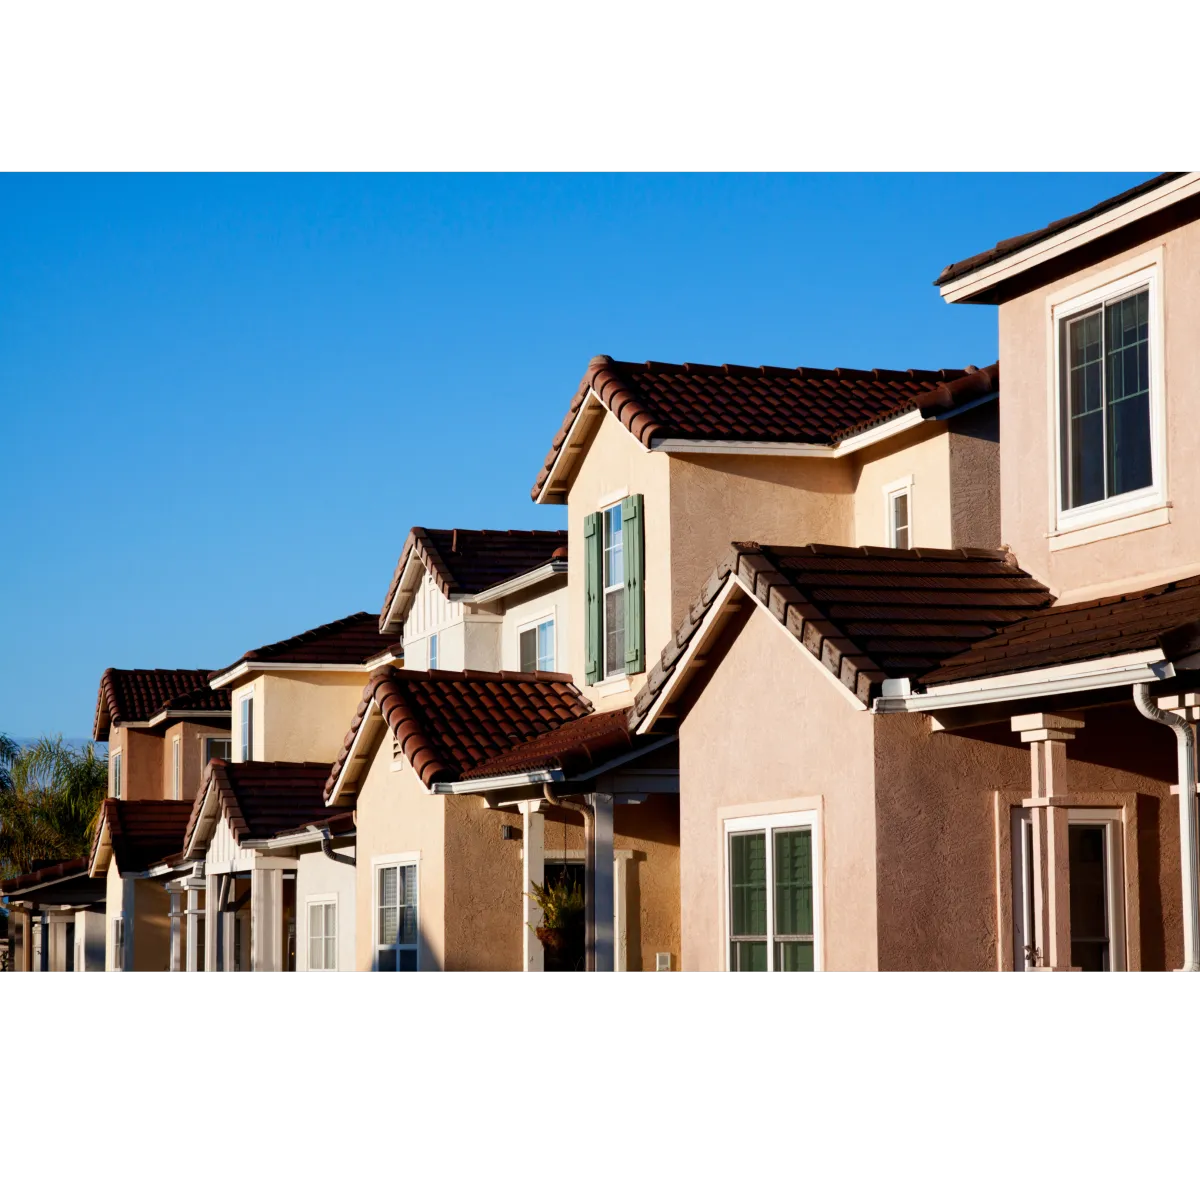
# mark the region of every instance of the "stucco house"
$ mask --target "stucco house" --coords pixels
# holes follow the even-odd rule
[[[25,874],[0,882],[0,893],[4,896],[8,910],[9,970],[43,972],[103,970],[105,949],[104,912],[105,888],[103,882],[89,878],[87,858],[80,858],[45,865]]]

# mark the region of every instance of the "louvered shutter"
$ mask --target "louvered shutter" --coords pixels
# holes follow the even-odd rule
[[[601,513],[588,513],[584,519],[585,650],[586,682],[592,685],[601,679],[602,645],[602,610],[603,596]]]
[[[625,498],[622,502],[623,547],[625,579],[625,668],[628,675],[639,673],[645,669],[644,598],[644,540],[643,495],[637,494]]]

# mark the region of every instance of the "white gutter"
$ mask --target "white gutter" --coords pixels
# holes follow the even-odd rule
[[[191,719],[198,721],[210,719],[227,717],[231,718],[231,710],[206,709],[202,710],[163,710],[157,713],[146,722],[130,723],[124,727],[139,725],[151,727],[172,718]]]
[[[211,679],[208,685],[212,688],[222,688],[250,673],[264,674],[282,672],[341,672],[345,673],[368,672],[368,667],[364,662],[348,663],[303,663],[284,661],[248,660],[234,666],[224,673]]]
[[[1147,718],[1172,728],[1177,737],[1177,764],[1179,795],[1183,913],[1184,971],[1200,971],[1200,864],[1198,860],[1197,829],[1197,784],[1195,731],[1190,721],[1176,713],[1160,709],[1151,697],[1147,683],[1139,683],[1133,687],[1133,698],[1138,711]]]
[[[564,772],[559,769],[541,769],[522,773],[444,783],[435,783],[429,788],[430,794],[443,795],[476,794],[534,784],[562,782],[565,778]]]
[[[9,899],[66,882],[90,877],[87,870],[83,869],[76,873],[42,881],[12,892],[5,893],[4,898]],[[75,907],[74,905],[64,905],[60,907],[68,908]]]
[[[560,560],[547,563],[530,571],[475,594],[457,594],[451,598],[470,603],[487,603],[534,585],[559,574],[565,575],[568,571],[568,564]]]

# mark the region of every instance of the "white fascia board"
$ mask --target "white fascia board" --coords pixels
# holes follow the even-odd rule
[[[375,720],[383,722],[382,714],[378,702],[373,698],[360,723],[340,772],[326,804],[328,808],[338,807],[337,802],[342,793],[350,765],[356,760],[359,746],[367,728]]]
[[[568,430],[567,435],[546,479],[541,488],[535,503],[565,503],[565,500],[551,501],[547,498],[556,476],[566,457],[565,452],[574,439],[580,424],[589,413],[593,404],[601,410],[601,417],[611,414],[611,410],[607,407],[593,388],[590,387]],[[618,419],[618,424],[633,440],[641,450],[645,451],[647,447]]]
[[[196,853],[196,844],[201,836],[201,830],[205,828],[206,824],[215,825],[215,819],[210,816],[210,803],[214,793],[215,783],[210,779],[201,804],[201,811],[190,839],[184,848],[186,858],[191,859]],[[211,828],[205,831],[205,851],[207,851],[208,841],[211,837]]]
[[[403,623],[415,592],[416,584],[419,579],[419,575],[427,569],[424,562],[417,553],[414,544],[406,557],[395,592],[381,626],[381,631],[402,633]],[[405,604],[401,611],[396,610],[403,600]]]
[[[212,710],[163,710],[156,714],[147,721],[136,723],[148,727],[152,727],[173,718],[184,720],[190,719],[200,720],[227,717],[231,718],[232,714],[230,709],[221,710],[216,709]]]
[[[185,860],[177,864],[160,864],[153,866],[140,875],[144,878],[159,878],[169,875],[183,875],[191,873],[193,865],[191,861]]]
[[[431,794],[440,795],[477,794],[532,784],[562,782],[565,777],[564,772],[559,769],[542,769],[522,773],[444,783],[435,783],[428,789]]]
[[[947,303],[962,302],[1005,280],[1011,278],[1190,197],[1200,193],[1200,173],[1192,172],[1162,185],[1153,191],[1134,198],[1123,205],[1100,214],[1088,221],[1041,240],[944,285],[938,290]]]
[[[382,667],[393,663],[402,662],[402,655],[397,655],[390,651],[387,651],[371,659],[367,660],[364,665],[367,670],[372,672]]]
[[[250,674],[266,674],[286,672],[315,672],[370,673],[366,662],[352,663],[304,663],[284,661],[276,662],[254,660],[238,664],[223,675],[215,678],[209,683],[212,688],[222,688]]]
[[[528,588],[560,574],[567,574],[569,564],[559,561],[549,562],[526,573],[496,585],[479,593],[454,597],[470,603],[488,603]]]
[[[12,892],[5,893],[4,898],[6,900],[67,882],[89,877],[87,869],[83,869],[78,872],[51,880],[46,880]],[[52,907],[67,909],[78,907],[77,905],[64,905],[54,906],[46,905],[42,907]]]

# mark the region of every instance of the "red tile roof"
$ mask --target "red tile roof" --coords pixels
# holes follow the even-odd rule
[[[90,861],[94,863],[103,827],[107,828],[118,870],[123,874],[143,871],[156,862],[179,852],[193,807],[192,802],[163,800],[123,801],[109,799],[104,803],[102,818],[93,843]]]
[[[345,765],[354,741],[372,703],[377,704],[388,727],[425,785],[458,779],[471,769],[532,738],[555,729],[592,711],[589,704],[567,675],[554,673],[413,671],[388,666],[372,674],[343,747],[325,783],[324,795],[330,796]]]
[[[25,874],[0,881],[0,893],[9,894],[43,884],[49,884],[69,877],[87,873],[88,858],[75,858],[45,865]]]
[[[386,624],[388,613],[411,555],[417,554],[444,595],[474,595],[526,574],[552,561],[565,563],[567,552],[567,530],[549,530],[433,529],[413,526],[404,544],[380,613],[380,628]]]
[[[1175,653],[1200,648],[1200,575],[1156,587],[1080,603],[1048,607],[975,643],[958,654],[946,657],[939,667],[922,675],[923,684],[938,684],[1025,671],[1161,648],[1169,659]]]
[[[266,839],[307,825],[327,823],[331,814],[325,806],[322,789],[332,767],[329,763],[258,762],[230,763],[213,759],[207,766],[200,790],[186,826],[184,845],[189,845],[202,815],[211,783],[221,812],[227,817],[234,838],[239,844],[252,839]]]
[[[1184,172],[1166,172],[1155,177],[1089,208],[1054,221],[1043,227],[1033,231],[1001,240],[989,249],[953,263],[945,267],[934,282],[939,287],[972,272],[980,267],[1000,260],[1065,230],[1083,223],[1180,177]]]
[[[220,677],[243,663],[335,664],[360,666],[388,649],[395,638],[380,633],[377,620],[372,614],[362,611],[271,644],[248,651],[231,665],[209,674],[213,678]]]
[[[230,712],[230,696],[227,690],[209,688],[208,681],[211,671],[200,669],[124,669],[108,668],[101,677],[92,737],[98,741],[107,740],[112,724],[148,720],[160,711],[179,710],[218,714]]]
[[[709,441],[746,441],[829,445],[886,420],[917,409],[930,416],[943,412],[950,397],[957,404],[997,391],[999,375],[998,363],[986,369],[910,371],[760,367],[618,362],[604,355],[592,359],[531,491],[538,501],[588,394],[594,391],[602,403],[647,449],[663,438]]]
[[[806,650],[865,704],[878,693],[885,677],[922,676],[945,659],[1052,601],[1049,591],[1000,552],[968,549],[952,550],[825,546],[764,546],[752,543],[733,543],[731,554],[718,566],[648,676],[629,715],[635,728],[672,678],[687,647],[731,575],[735,575]]]
[[[635,744],[629,730],[627,710],[620,709],[597,713],[591,713],[567,722],[556,729],[523,742],[464,772],[462,779],[489,778],[544,769],[560,769],[569,775],[590,769],[631,750]]]

